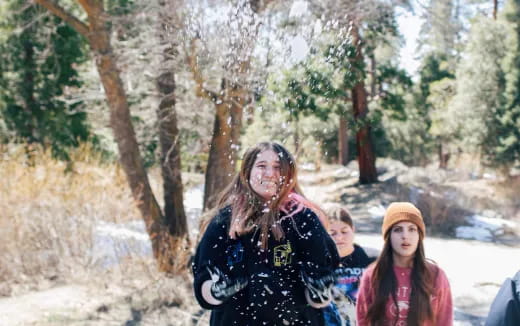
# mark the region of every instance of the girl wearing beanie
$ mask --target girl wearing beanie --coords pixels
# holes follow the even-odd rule
[[[362,278],[358,295],[356,311],[359,326],[377,326],[381,325],[410,326],[451,326],[453,322],[453,310],[450,286],[446,276],[440,267],[426,260],[424,250],[423,241],[425,234],[425,226],[421,213],[413,204],[405,202],[397,202],[390,205],[385,214],[382,227],[382,234],[385,241],[383,249],[376,262],[367,269]]]

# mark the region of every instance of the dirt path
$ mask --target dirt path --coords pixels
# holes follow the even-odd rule
[[[99,301],[90,296],[87,286],[68,285],[50,289],[43,291],[29,293],[19,296],[0,299],[0,325],[11,326],[26,325],[31,324],[51,318],[61,312],[69,312],[72,310],[83,310],[94,309],[95,304],[99,304]]]

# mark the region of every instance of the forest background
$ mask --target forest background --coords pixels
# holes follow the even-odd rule
[[[90,283],[101,272],[107,284],[114,274],[97,254],[96,229],[144,220],[143,235],[150,244],[154,260],[137,263],[141,256],[118,262],[118,267],[139,279],[143,267],[155,282],[169,278],[188,286],[187,263],[197,239],[200,214],[214,205],[218,193],[231,180],[244,149],[262,140],[276,140],[294,152],[302,169],[317,174],[331,166],[351,167],[357,189],[371,189],[385,183],[383,158],[440,175],[453,172],[469,180],[489,179],[513,189],[520,184],[520,2],[515,0],[348,1],[206,0],[5,0],[0,5],[0,233],[0,294],[7,297],[80,279]],[[419,17],[415,70],[409,69],[401,54],[406,42],[398,17],[404,15]],[[186,205],[187,193],[203,185],[201,210],[194,212]],[[453,222],[426,214],[428,223],[439,232],[454,233]],[[514,204],[503,218],[520,220],[519,206]],[[169,294],[168,305],[183,305]],[[107,238],[104,245],[113,245],[114,239]]]

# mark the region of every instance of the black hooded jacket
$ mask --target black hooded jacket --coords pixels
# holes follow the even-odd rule
[[[315,213],[306,208],[290,217],[281,216],[281,224],[286,236],[278,242],[270,235],[267,250],[262,250],[258,244],[259,232],[254,231],[237,239],[229,239],[228,232],[231,213],[231,208],[224,208],[213,218],[198,246],[193,264],[195,296],[203,308],[212,310],[210,326],[254,326],[323,325],[322,311],[309,306],[304,295],[305,286],[300,275],[302,271],[316,279],[330,277],[339,263],[339,257],[334,243],[321,224]],[[249,280],[247,286],[220,305],[213,305],[204,300],[201,290],[202,284],[211,278],[207,266],[216,266],[230,278],[237,277],[245,277]]]

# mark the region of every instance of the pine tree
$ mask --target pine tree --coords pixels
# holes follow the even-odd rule
[[[79,87],[81,83],[75,66],[85,60],[85,41],[78,33],[54,16],[46,15],[44,10],[23,0],[11,0],[8,6],[12,15],[3,21],[1,29],[10,33],[0,47],[0,101],[2,108],[0,113],[4,118],[7,128],[11,130],[19,137],[29,143],[37,143],[50,148],[56,157],[67,158],[67,146],[77,146],[79,142],[87,140],[89,135],[85,112],[81,110],[81,102],[67,102],[63,97],[66,87]]]
[[[459,7],[458,2],[451,0],[430,0],[423,15],[424,22],[421,27],[421,37],[419,41],[419,50],[428,55],[433,53],[437,55],[443,55],[448,59],[451,64],[455,63],[458,53],[458,42],[462,29],[462,25],[459,19]]]
[[[499,108],[496,118],[497,125],[497,146],[487,153],[493,164],[507,167],[520,160],[520,23],[520,1],[516,0],[510,0],[505,9],[505,18],[507,22],[511,27],[509,35],[510,39],[508,43],[507,55],[504,61],[505,83],[505,102],[503,106]]]
[[[505,83],[505,75],[502,64],[507,52],[507,26],[502,22],[483,17],[473,22],[467,45],[463,53],[464,58],[457,68],[456,77],[456,94],[451,104],[454,121],[459,121],[459,127],[463,141],[461,145],[463,150],[467,152],[481,152],[488,163],[496,165],[495,155],[502,128],[497,120],[504,105]]]

